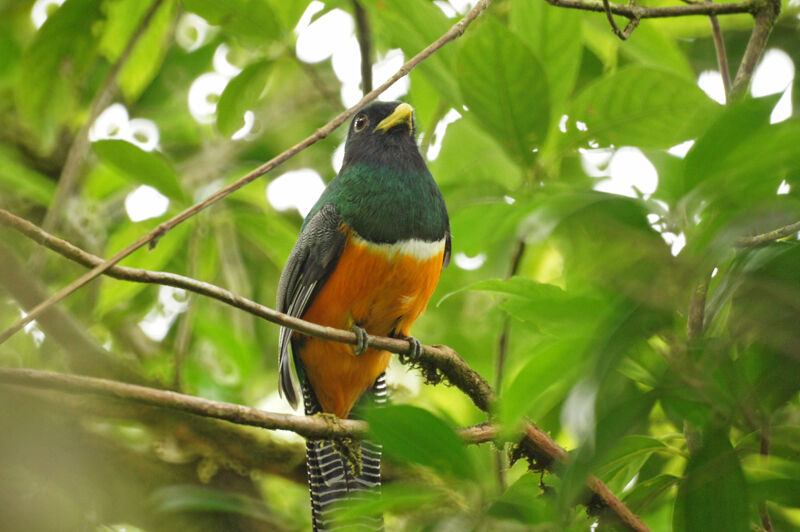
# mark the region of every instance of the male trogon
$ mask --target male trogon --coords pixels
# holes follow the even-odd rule
[[[323,412],[346,418],[367,389],[378,403],[385,403],[386,385],[383,377],[391,353],[365,347],[366,334],[410,339],[417,349],[420,343],[408,336],[412,323],[422,313],[450,257],[449,221],[443,198],[416,144],[413,109],[408,103],[382,102],[371,104],[355,115],[349,128],[343,165],[307,216],[280,279],[277,302],[278,310],[321,325],[356,331],[360,345],[356,346],[309,337],[282,327],[280,331],[280,391],[296,407],[301,386],[307,415]],[[367,441],[361,444],[361,472],[351,464],[330,441],[308,441],[307,460],[314,530],[326,530],[336,526],[329,504],[344,498],[357,498],[380,490],[380,447]],[[382,518],[376,516],[361,523],[370,528],[382,528]]]

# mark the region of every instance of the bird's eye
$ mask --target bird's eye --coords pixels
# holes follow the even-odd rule
[[[364,115],[363,114],[358,116],[355,120],[354,125],[354,130],[357,132],[362,131],[366,126],[368,122],[368,118]]]

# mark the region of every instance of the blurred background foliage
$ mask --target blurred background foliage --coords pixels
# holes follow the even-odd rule
[[[392,365],[393,406],[367,415],[386,450],[384,509],[389,530],[589,530],[598,524],[584,509],[583,483],[591,471],[599,477],[654,530],[750,530],[768,510],[775,530],[796,530],[800,523],[800,248],[796,236],[758,248],[735,247],[736,239],[800,221],[800,97],[792,79],[800,55],[797,4],[785,3],[767,54],[782,59],[783,84],[735,106],[720,105],[700,88],[717,67],[708,21],[703,17],[644,20],[627,43],[614,38],[602,14],[557,9],[540,0],[498,0],[464,35],[421,64],[393,93],[414,105],[421,145],[450,209],[455,259],[414,332],[424,342],[451,345],[501,392],[496,418],[511,439],[526,415],[574,453],[571,464],[541,478],[521,460],[498,473],[492,445],[463,447],[452,428],[486,421],[470,401],[454,388],[424,386],[414,372]],[[352,1],[204,0],[0,0],[0,205],[97,255],[109,256],[166,219],[306,137],[359,97],[358,47],[353,47]],[[0,529],[14,530],[306,530],[310,526],[301,439],[108,400],[3,386],[0,390]],[[0,347],[0,364],[101,376],[286,412],[277,394],[277,327],[227,306],[176,290],[103,278],[94,282]],[[153,251],[138,251],[122,264],[189,275],[272,306],[279,277],[306,209],[334,173],[346,131],[342,128],[271,173],[169,232]],[[364,0],[376,62],[376,84],[447,29],[469,1]],[[80,275],[84,270],[4,227],[0,241],[0,323],[8,327],[26,309]],[[721,17],[732,69],[738,64],[752,27],[751,16]],[[692,299],[705,310],[704,327],[686,328]],[[506,361],[497,365],[498,339],[505,326],[510,329]]]

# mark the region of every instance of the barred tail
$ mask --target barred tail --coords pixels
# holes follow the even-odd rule
[[[344,524],[337,523],[335,502],[343,500],[363,500],[379,496],[381,483],[380,465],[381,459],[381,446],[369,441],[362,441],[360,446],[361,454],[361,475],[355,475],[350,463],[335,447],[331,440],[307,440],[307,469],[311,502],[313,529],[320,532],[336,530]],[[382,515],[360,516],[356,522],[349,520],[346,524],[347,530],[379,531],[384,529]],[[320,409],[312,391],[305,381],[302,388],[306,415],[312,415],[318,413]],[[371,394],[376,404],[385,404],[387,396],[385,378],[383,374],[375,381]]]

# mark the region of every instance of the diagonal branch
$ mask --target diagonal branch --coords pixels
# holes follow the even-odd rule
[[[356,32],[360,50],[361,58],[362,93],[366,94],[373,89],[372,71],[373,56],[372,49],[371,29],[369,23],[367,12],[358,0],[353,0],[353,5],[356,23]]]
[[[413,349],[409,341],[386,337],[368,336],[368,346],[400,354],[400,361],[420,369],[428,382],[438,383],[444,378],[467,395],[477,407],[488,412],[496,399],[495,393],[484,378],[470,367],[452,348],[445,346],[422,346],[421,353],[413,360],[408,355]],[[271,322],[282,325],[311,336],[356,345],[357,339],[353,332],[322,326],[281,313],[211,284],[175,274],[118,266],[114,266],[104,273],[119,279],[156,284],[163,284],[184,289],[219,300]],[[0,208],[0,223],[7,225],[68,258],[89,267],[103,260],[45,232],[34,225]],[[526,422],[522,451],[533,460],[550,465],[566,459],[567,453],[543,431],[530,422]],[[591,476],[587,484],[619,517],[630,529],[640,532],[649,531],[648,527],[634,514],[600,481]],[[480,441],[486,441],[495,437],[496,433],[491,429],[484,429]]]
[[[313,134],[252,171],[243,177],[212,195],[205,200],[185,210],[161,224],[88,272],[35,307],[24,317],[0,334],[0,344],[35,319],[45,310],[63,299],[103,273],[129,255],[146,244],[153,247],[158,239],[182,222],[273,169],[295,155],[328,135],[365,105],[371,102],[380,94],[447,43],[460,37],[469,26],[493,0],[480,0],[466,15],[439,38],[403,65],[395,74],[379,87],[368,93],[354,106],[340,114]]]
[[[780,12],[781,6],[780,0],[768,0],[754,13],[755,24],[736,75],[731,88],[729,101],[733,102],[741,100],[748,92],[753,74],[763,54],[770,35]]]

